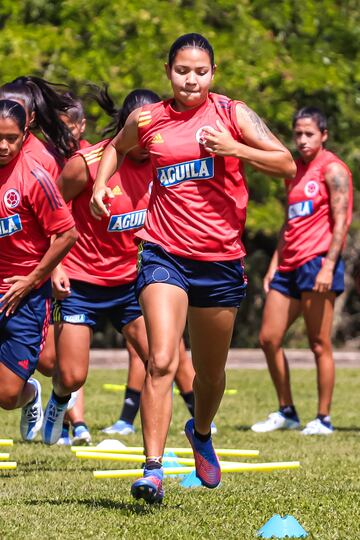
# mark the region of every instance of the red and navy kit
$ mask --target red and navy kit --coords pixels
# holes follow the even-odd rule
[[[34,135],[30,132],[27,136],[25,140],[22,148],[25,154],[29,155],[49,174],[51,178],[55,181],[61,172],[62,166],[58,162],[54,156],[47,148],[46,144],[44,143]]]
[[[297,174],[293,180],[286,180],[288,213],[286,227],[284,233],[284,245],[280,254],[279,265],[278,269],[282,272],[292,271],[321,254],[326,254],[331,243],[333,231],[333,222],[330,204],[330,195],[325,178],[327,167],[332,163],[339,163],[347,170],[350,178],[349,192],[348,225],[350,225],[352,214],[352,190],[351,173],[346,165],[334,154],[326,150],[322,150],[315,159],[305,164],[302,159],[297,159]]]
[[[74,221],[53,180],[36,162],[21,150],[18,156],[7,165],[0,168],[0,293],[4,293],[10,286],[3,282],[4,278],[16,275],[27,275],[35,269],[50,245],[50,235],[65,232],[74,226]]]
[[[100,221],[94,219],[90,213],[89,204],[96,175],[103,152],[109,141],[103,141],[74,154],[83,158],[89,171],[89,180],[85,188],[72,202],[72,211],[79,234],[78,240],[64,260],[62,264],[69,278],[107,287],[129,284],[136,279],[136,270],[137,248],[134,242],[134,233],[143,226],[147,209],[152,171],[150,163],[138,163],[125,157],[120,169],[110,179],[107,185],[113,190],[114,198],[109,200],[110,208],[110,217],[105,217]]]
[[[245,223],[248,191],[241,161],[232,157],[221,157],[208,153],[204,147],[203,128],[210,126],[218,130],[216,121],[220,121],[236,140],[242,141],[242,136],[236,120],[236,103],[225,96],[210,93],[205,102],[197,108],[180,112],[174,110],[171,100],[144,106],[141,111],[138,124],[139,144],[149,150],[154,173],[154,184],[150,200],[145,226],[137,235],[142,239],[159,245],[168,252],[179,256],[196,260],[209,261],[235,260],[243,256],[245,252],[241,239]]]
[[[7,277],[28,275],[36,268],[50,246],[50,235],[65,232],[74,226],[74,221],[53,180],[45,170],[41,168],[35,160],[22,150],[17,157],[7,165],[0,168],[0,303],[2,295],[12,286],[2,281]],[[34,371],[45,339],[50,312],[51,285],[48,280],[25,297],[13,314],[6,316],[5,311],[0,314],[0,361],[21,378],[27,380]]]

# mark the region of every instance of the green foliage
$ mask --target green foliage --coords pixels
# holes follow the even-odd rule
[[[102,129],[109,121],[97,105],[88,99],[87,82],[109,83],[111,94],[119,105],[128,92],[136,87],[148,87],[165,97],[171,92],[163,67],[169,47],[177,36],[192,31],[203,33],[213,44],[218,67],[213,90],[245,101],[265,119],[274,133],[291,148],[291,118],[297,108],[312,104],[323,109],[329,120],[330,135],[328,148],[337,152],[353,171],[355,186],[360,189],[359,165],[360,161],[360,15],[358,0],[316,0],[237,0],[149,0],[145,3],[138,0],[16,0],[2,0],[0,7],[0,25],[2,36],[0,43],[0,80],[5,82],[24,74],[40,75],[54,82],[66,82],[85,102],[89,123],[88,138],[94,142],[100,138]],[[282,181],[267,178],[249,169],[248,176],[251,199],[248,215],[248,239],[253,240],[260,231],[268,236],[271,244],[282,222],[284,193]],[[355,194],[354,232],[360,228],[359,197]]]

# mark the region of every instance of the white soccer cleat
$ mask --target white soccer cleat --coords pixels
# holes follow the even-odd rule
[[[48,403],[44,413],[44,418],[42,428],[42,438],[44,443],[50,445],[57,443],[60,438],[62,434],[63,422],[64,418],[67,408],[68,403],[60,404],[54,400],[52,394]]]
[[[135,429],[133,425],[121,420],[116,421],[113,425],[103,429],[101,431],[106,434],[116,434],[124,436],[129,435],[135,433]]]
[[[334,429],[329,420],[328,425],[324,424],[319,418],[317,418],[307,423],[305,427],[301,432],[302,435],[331,435],[334,431]]]
[[[281,412],[277,411],[278,412],[271,413],[265,421],[259,422],[254,424],[251,428],[251,430],[257,433],[262,433],[271,432],[277,430],[294,430],[299,428],[300,424],[299,420],[295,420],[284,416]]]
[[[43,421],[43,412],[41,400],[41,385],[35,378],[31,378],[27,381],[35,387],[36,391],[36,397],[33,402],[24,406],[22,409],[20,424],[20,430],[22,438],[26,441],[30,441],[34,440],[39,430],[41,429]]]

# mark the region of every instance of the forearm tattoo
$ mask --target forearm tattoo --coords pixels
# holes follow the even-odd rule
[[[347,217],[349,201],[349,177],[346,170],[338,170],[328,177],[328,184],[330,191],[330,198],[331,212],[334,222],[333,237],[327,254],[327,258],[335,263],[342,249],[347,227]]]
[[[259,140],[270,140],[270,135],[271,133],[269,129],[260,117],[251,109],[245,105],[242,105],[242,108],[246,113],[251,123],[254,127],[256,131]]]

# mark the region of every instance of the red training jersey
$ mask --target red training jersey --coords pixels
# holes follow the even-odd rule
[[[61,172],[62,168],[53,155],[49,151],[44,143],[38,138],[30,132],[26,138],[23,145],[23,149],[24,153],[30,155],[50,176],[55,181]]]
[[[129,283],[135,280],[136,276],[137,247],[134,242],[134,234],[144,223],[149,197],[149,187],[152,176],[151,162],[137,163],[128,158],[124,159],[120,169],[110,179],[107,185],[113,192],[114,198],[109,200],[111,217],[103,217],[100,222],[91,216],[89,207],[93,186],[101,158],[109,140],[106,140],[85,149],[77,151],[74,156],[81,156],[85,161],[89,175],[89,180],[83,191],[72,201],[72,210],[79,236],[77,242],[64,259],[62,264],[69,278],[103,286],[116,286]]]
[[[17,275],[26,276],[34,270],[50,246],[50,235],[65,232],[74,226],[74,221],[54,182],[43,168],[28,154],[22,150],[17,157],[4,167],[0,167],[0,292],[4,293],[11,286],[3,282],[4,278]]]
[[[306,163],[300,158],[296,160],[297,168],[296,178],[286,181],[288,218],[284,233],[284,244],[280,254],[279,270],[285,272],[293,270],[319,255],[327,252],[331,242],[334,224],[331,213],[329,190],[325,178],[325,173],[330,163],[340,163],[348,172],[350,177],[349,192],[349,203],[347,221],[349,227],[351,222],[353,197],[352,188],[352,178],[351,173],[347,166],[333,153],[324,149],[310,162]]]
[[[242,136],[236,120],[236,103],[225,96],[210,93],[205,102],[196,108],[180,112],[173,109],[172,99],[142,107],[138,122],[139,144],[149,150],[153,167],[154,184],[151,194],[148,211],[144,228],[136,235],[140,238],[158,244],[171,253],[196,260],[218,261],[236,259],[243,256],[245,252],[241,239],[245,223],[248,198],[248,191],[241,160],[231,157],[221,157],[210,154],[204,149],[203,128],[210,126],[218,130],[216,121],[220,121],[236,140],[242,140]]]

